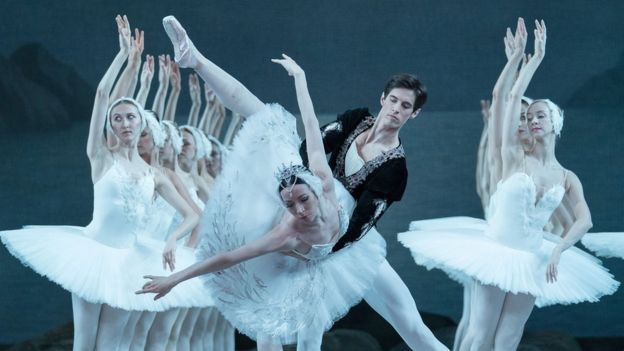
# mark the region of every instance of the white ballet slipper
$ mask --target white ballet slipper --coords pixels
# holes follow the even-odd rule
[[[191,68],[197,66],[197,60],[195,56],[196,48],[188,36],[185,30],[176,18],[170,15],[163,18],[163,25],[166,32],[174,47],[174,61],[182,68]]]

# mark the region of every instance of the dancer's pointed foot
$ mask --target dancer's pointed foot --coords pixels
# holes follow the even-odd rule
[[[194,45],[181,25],[174,16],[166,16],[163,20],[163,25],[166,32],[174,47],[174,58],[176,63],[178,63],[179,67],[186,68],[194,68],[198,63],[195,55],[196,49]]]

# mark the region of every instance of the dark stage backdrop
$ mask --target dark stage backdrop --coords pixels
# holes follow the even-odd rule
[[[164,15],[175,14],[184,24],[200,50],[238,78],[264,101],[277,101],[296,112],[296,102],[291,78],[268,60],[284,52],[295,58],[307,72],[311,93],[324,122],[346,108],[364,105],[376,111],[383,82],[390,75],[401,71],[418,73],[429,87],[430,101],[421,115],[406,126],[402,137],[408,156],[410,178],[404,200],[392,206],[379,225],[388,243],[388,259],[411,289],[420,309],[458,318],[461,311],[461,288],[437,271],[430,272],[414,264],[407,250],[396,243],[396,233],[406,229],[410,220],[455,215],[482,216],[474,182],[475,155],[481,128],[478,100],[488,97],[504,61],[502,41],[505,27],[515,24],[516,16],[545,18],[548,26],[547,56],[529,89],[529,97],[550,97],[568,110],[563,135],[557,147],[561,162],[580,176],[593,216],[596,231],[624,231],[624,162],[622,158],[624,119],[622,102],[600,98],[623,94],[622,84],[598,84],[605,79],[621,83],[623,61],[624,3],[619,1],[517,2],[488,2],[483,0],[450,4],[433,1],[206,1],[196,2],[100,1],[80,2],[24,1],[4,0],[0,6],[0,55],[7,57],[23,43],[38,42],[95,86],[118,48],[113,15],[126,12],[132,24],[146,30],[146,54],[172,52],[160,20]],[[19,128],[0,136],[0,150],[6,155],[0,173],[0,229],[12,229],[27,224],[56,224],[87,225],[92,212],[92,188],[85,151],[87,123],[80,120],[69,127],[47,132],[30,132]],[[70,295],[23,266],[2,247],[0,251],[0,344],[26,339],[71,319]],[[624,336],[624,326],[620,311],[624,308],[624,293],[618,292],[599,303],[552,307],[535,310],[526,328],[534,330],[564,330],[578,336]],[[624,276],[624,261],[611,259],[604,262],[620,279]],[[181,97],[180,118],[189,107],[186,90]],[[588,104],[574,103],[589,95],[597,97]]]

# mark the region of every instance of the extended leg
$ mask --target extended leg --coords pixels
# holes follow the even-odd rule
[[[194,69],[201,77],[214,91],[224,105],[231,110],[243,116],[247,117],[263,109],[264,104],[242,84],[226,72],[203,56],[195,47],[189,38],[186,32],[179,22],[172,16],[168,16],[163,19],[163,25],[174,47],[175,59],[182,67],[189,67]]]
[[[418,312],[415,302],[408,289],[396,272],[391,268],[387,261],[384,261],[370,290],[364,297],[365,301],[378,313],[392,325],[409,347],[415,350],[448,350],[444,345],[437,340],[433,334],[424,323]]]

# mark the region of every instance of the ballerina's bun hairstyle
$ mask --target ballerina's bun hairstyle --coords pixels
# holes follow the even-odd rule
[[[145,128],[147,124],[144,110],[140,103],[133,99],[129,97],[121,97],[110,104],[107,110],[106,115],[105,129],[104,134],[106,139],[107,135],[106,131],[107,131],[114,135],[112,127],[111,115],[113,108],[121,104],[130,104],[135,106],[138,112],[138,114],[141,120],[141,124],[140,129],[141,131]],[[140,136],[140,133],[137,133],[136,141],[138,141],[138,136]]]
[[[537,99],[533,100],[529,107],[529,108],[535,104],[541,102],[546,104],[550,112],[550,118],[553,125],[553,130],[556,136],[559,137],[561,133],[564,121],[564,113],[562,109],[557,105],[549,99]]]
[[[182,149],[183,142],[179,131],[177,127],[174,122],[168,121],[161,121],[162,127],[170,141],[175,155],[179,155]]]
[[[153,111],[148,110],[144,110],[144,115],[146,122],[146,128],[149,128],[155,147],[159,148],[163,148],[167,136],[161,125],[158,121],[156,115]]]
[[[388,96],[391,90],[397,88],[402,88],[414,91],[416,97],[414,102],[413,111],[419,109],[426,103],[427,99],[427,90],[425,86],[419,80],[415,75],[409,74],[401,74],[393,76],[387,81],[383,91],[384,96]]]

